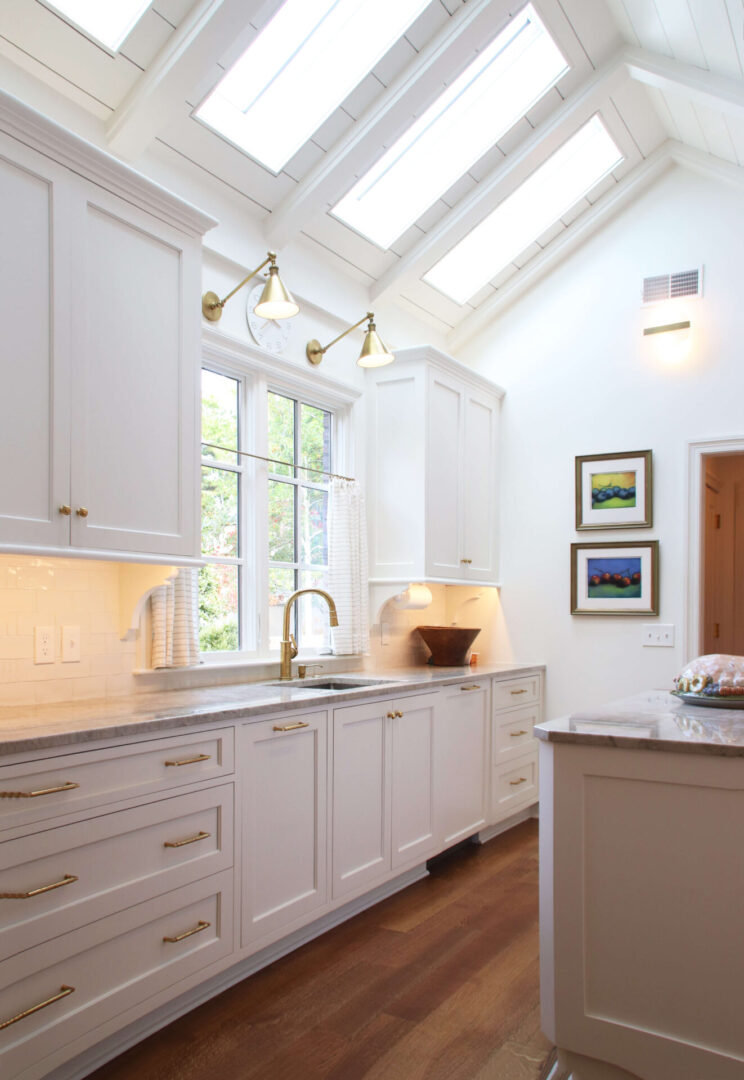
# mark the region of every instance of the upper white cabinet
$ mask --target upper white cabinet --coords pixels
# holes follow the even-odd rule
[[[83,141],[6,96],[0,94],[0,189],[7,211],[0,226],[0,262],[6,287],[0,300],[5,342],[0,353],[0,443],[7,466],[0,478],[0,550],[109,551],[135,556],[197,557],[199,553],[198,460],[198,377],[200,357],[200,237],[212,220]]]
[[[391,583],[421,580],[455,583],[493,583],[498,581],[498,424],[502,390],[467,368],[429,346],[397,351],[395,365],[370,371],[367,390],[370,481],[370,550],[372,583]]]

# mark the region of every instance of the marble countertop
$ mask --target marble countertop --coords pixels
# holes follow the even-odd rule
[[[556,720],[543,723],[535,727],[535,735],[543,741],[608,746],[625,749],[644,749],[730,756],[744,756],[744,709],[729,709],[685,704],[665,690],[655,690],[632,696]]]
[[[342,673],[271,685],[274,680],[145,693],[111,699],[92,700],[59,704],[0,707],[0,756],[93,740],[109,739],[207,723],[249,719],[288,711],[355,702],[393,694],[429,690],[463,681],[500,675],[517,677],[543,670],[543,665],[497,662],[451,668],[423,666],[412,668]],[[367,680],[368,685],[341,691],[316,689],[312,684],[330,679]]]

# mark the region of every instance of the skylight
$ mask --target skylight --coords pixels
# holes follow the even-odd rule
[[[422,279],[462,305],[543,233],[622,161],[624,156],[610,136],[599,116],[595,115],[575,134],[426,274]]]
[[[218,84],[195,115],[274,172],[278,172],[376,64],[431,0],[285,0],[282,7]]]
[[[526,113],[568,71],[568,64],[529,3],[380,159],[333,209],[332,214],[384,249],[402,233]]]
[[[153,0],[51,0],[51,5],[64,16],[76,24],[87,34],[96,39],[114,52],[118,50],[135,25],[150,6]]]

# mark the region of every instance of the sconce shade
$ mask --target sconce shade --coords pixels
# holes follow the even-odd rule
[[[359,367],[368,368],[381,367],[393,362],[395,358],[393,353],[388,350],[377,333],[374,322],[370,322],[357,363]]]
[[[279,275],[277,265],[271,265],[269,275],[259,300],[254,309],[255,314],[262,318],[274,320],[279,320],[297,315],[299,311],[299,306],[284,285]]]

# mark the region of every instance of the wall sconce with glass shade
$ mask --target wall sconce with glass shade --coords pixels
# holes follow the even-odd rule
[[[364,322],[369,321],[361,351],[357,361],[357,365],[364,368],[380,367],[393,362],[395,358],[393,353],[388,350],[377,333],[374,321],[374,313],[368,311],[365,316],[346,330],[326,346],[322,346],[317,339],[313,339],[306,344],[306,355],[310,364],[317,365],[321,363],[324,354],[334,345]]]
[[[215,322],[220,320],[225,303],[270,262],[269,274],[260,297],[253,310],[257,316],[270,320],[279,320],[293,317],[299,313],[299,306],[281,280],[276,262],[276,253],[268,252],[267,257],[256,269],[249,274],[229,293],[222,300],[212,291],[206,292],[202,298],[202,314],[208,321]]]

